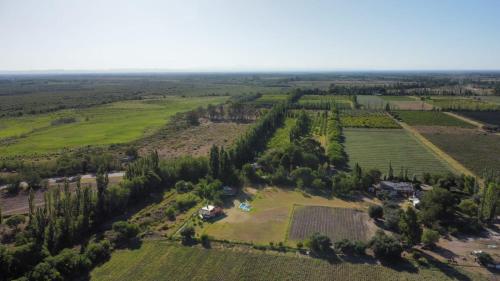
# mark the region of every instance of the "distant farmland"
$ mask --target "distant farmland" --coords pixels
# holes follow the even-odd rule
[[[210,103],[216,104],[225,101],[228,97],[204,97],[188,98],[173,97],[161,99],[119,102],[78,110],[68,110],[57,113],[16,118],[0,119],[0,127],[4,128],[0,132],[0,138],[10,138],[8,145],[2,144],[0,148],[0,155],[5,156],[21,155],[25,156],[56,153],[65,148],[74,148],[91,145],[106,145],[129,142],[151,133],[167,123],[169,118],[177,113],[194,109],[200,106],[205,106]],[[62,118],[75,118],[73,123],[54,125],[54,122]]]
[[[446,173],[450,171],[449,166],[411,136],[405,131],[401,129],[345,129],[344,132],[346,139],[345,143],[346,151],[349,157],[349,165],[352,167],[355,163],[359,163],[363,169],[378,168],[384,173],[388,173],[389,162],[391,162],[395,175],[397,175],[402,167],[408,170],[410,178],[414,174],[420,176],[423,172],[436,173]]]
[[[368,217],[366,213],[355,209],[343,208],[335,208],[320,206],[295,206],[288,239],[296,241],[302,241],[308,239],[312,234],[316,232],[327,235],[334,241],[338,241],[342,239],[358,240],[365,241],[369,239],[371,235],[367,226],[368,221]]]
[[[444,272],[436,268],[420,268],[416,270],[402,266],[394,269],[377,265],[348,263],[330,263],[324,260],[296,257],[292,255],[280,255],[257,252],[215,249],[203,249],[195,247],[184,247],[167,242],[159,241],[145,241],[139,249],[129,250],[119,250],[113,253],[111,260],[91,272],[91,280],[99,281],[110,280],[141,280],[145,281],[162,280],[192,280],[196,281],[213,280],[246,280],[251,281],[266,280],[310,280],[379,281],[406,280],[413,281],[434,280],[438,281],[451,280],[458,278],[468,278],[463,280],[475,280],[475,276],[468,276],[454,268],[450,267]]]

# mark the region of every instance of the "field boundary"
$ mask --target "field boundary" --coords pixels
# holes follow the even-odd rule
[[[289,235],[291,228],[292,223],[293,221],[293,217],[295,210],[296,207],[299,206],[305,206],[303,205],[294,203],[292,206],[291,210],[289,213],[289,215],[287,227],[285,234],[284,242],[286,245],[289,241],[288,242]]]

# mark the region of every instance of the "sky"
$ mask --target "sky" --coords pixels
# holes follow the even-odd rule
[[[105,0],[101,1],[87,0],[0,0],[0,71],[80,70],[209,71],[324,71],[349,70],[500,70],[500,0],[353,0],[337,1],[211,0],[201,1]]]

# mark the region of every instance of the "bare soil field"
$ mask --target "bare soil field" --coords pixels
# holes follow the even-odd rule
[[[295,206],[291,223],[289,234],[289,240],[302,241],[310,237],[313,233],[317,232],[329,236],[332,241],[338,241],[344,239],[367,241],[373,234],[370,230],[375,228],[375,226],[370,227],[367,213],[359,210],[347,208],[334,208],[322,206]]]
[[[161,158],[167,159],[170,158],[176,158],[187,155],[196,156],[204,156],[208,155],[210,148],[214,145],[226,147],[230,145],[250,127],[252,123],[216,122],[204,121],[198,126],[192,127],[167,135],[162,138],[142,143],[139,153],[143,155],[153,150],[157,150]]]

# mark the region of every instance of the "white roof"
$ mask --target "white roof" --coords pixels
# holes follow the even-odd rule
[[[212,205],[208,205],[201,208],[203,211],[209,211],[209,212],[213,210],[215,207]]]

